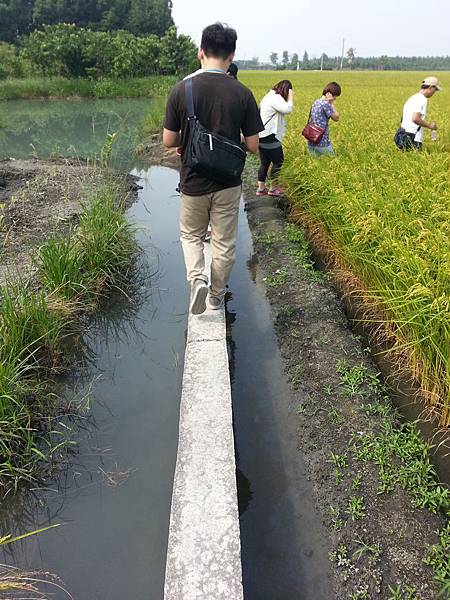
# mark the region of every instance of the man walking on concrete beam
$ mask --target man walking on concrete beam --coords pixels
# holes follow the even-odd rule
[[[206,300],[210,309],[216,310],[222,307],[227,284],[234,264],[239,206],[241,194],[241,176],[245,161],[245,151],[256,153],[258,149],[258,133],[264,129],[256,102],[251,91],[226,73],[235,55],[237,35],[235,30],[219,22],[204,28],[198,56],[203,69],[196,76],[176,84],[169,95],[164,122],[163,143],[168,148],[181,147],[181,164],[180,187],[181,194],[180,229],[188,280],[192,287],[190,310],[194,314],[202,314],[206,309]],[[210,283],[205,272],[203,241],[210,222],[212,230],[211,240],[212,258]]]

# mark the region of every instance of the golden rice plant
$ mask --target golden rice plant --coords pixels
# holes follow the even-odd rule
[[[426,130],[423,154],[399,152],[393,144],[393,136],[398,126],[404,101],[419,89],[421,80],[431,73],[401,72],[261,72],[245,74],[242,80],[254,90],[258,99],[280,78],[289,78],[294,82],[296,109],[289,118],[287,135],[284,142],[286,159],[281,178],[292,203],[313,224],[320,228],[322,243],[328,244],[340,263],[360,282],[362,295],[370,314],[376,314],[394,341],[393,350],[400,367],[406,367],[419,385],[428,404],[439,416],[441,425],[450,426],[450,83],[450,73],[438,73],[445,90],[429,100],[427,118],[438,123],[438,141],[432,142]],[[344,91],[336,103],[341,114],[340,123],[331,125],[331,138],[337,154],[333,157],[314,158],[309,155],[301,132],[307,119],[311,102],[320,96],[322,87],[331,80],[337,80]]]

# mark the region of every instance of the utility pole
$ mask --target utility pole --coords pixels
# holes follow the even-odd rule
[[[323,71],[323,69],[324,55],[322,52],[321,61],[321,65],[320,70]]]
[[[340,70],[344,69],[343,68],[344,54],[345,43],[345,39],[343,37],[342,44],[342,50],[340,66]]]

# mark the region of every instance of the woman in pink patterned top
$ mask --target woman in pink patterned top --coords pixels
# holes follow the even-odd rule
[[[329,118],[336,122],[340,119],[340,115],[335,106],[335,99],[341,95],[341,88],[339,84],[335,82],[331,82],[324,87],[322,97],[314,102],[311,108],[310,122],[326,129],[318,144],[314,144],[308,141],[308,149],[311,154],[320,156],[325,154],[332,155],[334,150],[330,140],[329,131]]]

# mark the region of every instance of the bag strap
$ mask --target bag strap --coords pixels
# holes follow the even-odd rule
[[[275,111],[272,115],[266,122],[266,123],[263,124],[264,128],[266,128],[267,124],[272,120],[277,113],[277,111]]]
[[[186,101],[188,116],[189,121],[196,118],[195,116],[195,112],[193,94],[193,78],[191,77],[185,81],[185,87]]]

